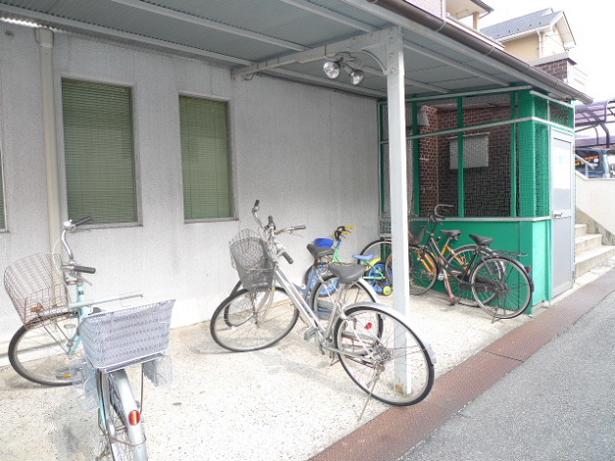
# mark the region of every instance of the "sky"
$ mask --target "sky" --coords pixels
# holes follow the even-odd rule
[[[615,36],[613,32],[615,24],[615,1],[609,0],[484,0],[487,4],[494,8],[494,12],[481,19],[481,28],[486,26],[546,8],[550,7],[556,10],[563,10],[570,24],[577,46],[571,53],[572,58],[576,60],[579,67],[588,75],[587,80],[586,93],[597,101],[615,96],[615,66],[612,53],[615,49]]]

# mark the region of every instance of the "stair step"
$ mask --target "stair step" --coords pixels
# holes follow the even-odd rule
[[[587,232],[587,224],[575,224],[575,236],[578,237],[586,234]]]
[[[602,234],[586,234],[575,238],[575,249],[577,255],[585,251],[601,246],[602,240]]]
[[[592,269],[594,267],[604,262],[615,255],[615,246],[602,246],[582,252],[576,255],[575,263],[576,275],[578,277]]]

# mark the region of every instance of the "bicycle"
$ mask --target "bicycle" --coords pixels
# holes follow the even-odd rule
[[[425,245],[433,238],[438,242],[442,240],[435,236],[439,226],[446,218],[446,210],[454,208],[451,204],[438,204],[430,214],[426,225],[417,236],[409,232],[409,258],[412,270],[410,274],[410,295],[421,295],[429,291],[439,278],[439,270],[435,259],[422,259],[422,264],[411,264],[416,258],[414,247]],[[451,265],[461,269],[467,265],[476,248],[475,244],[468,244],[457,247],[453,247],[452,243],[458,240],[461,234],[460,230],[442,230],[441,233],[446,237],[438,251],[447,261]],[[385,283],[392,284],[390,265],[387,261],[391,253],[391,237],[383,237],[367,244],[361,251],[361,255],[376,257],[371,255],[380,255],[380,260],[384,261]],[[473,306],[478,304],[472,301],[471,297],[466,293],[458,292],[459,303]],[[484,251],[489,252],[492,250],[488,247]]]
[[[269,217],[267,225],[263,225],[258,216],[259,204],[258,199],[251,210],[261,234],[244,228],[230,243],[231,256],[245,289],[235,295],[244,300],[243,309],[231,310],[222,303],[213,314],[210,329],[213,339],[222,347],[232,351],[258,350],[273,344],[286,335],[295,324],[298,314],[308,326],[303,339],[314,338],[322,354],[330,354],[332,365],[338,360],[353,382],[368,394],[365,406],[371,397],[391,405],[411,405],[423,400],[428,394],[433,384],[434,370],[430,351],[413,331],[401,314],[382,305],[364,301],[346,304],[346,296],[353,285],[360,283],[365,268],[357,264],[346,265],[338,263],[328,264],[328,271],[339,280],[339,285],[329,297],[332,308],[327,319],[321,321],[302,295],[300,287],[292,283],[280,267],[280,257],[292,264],[293,260],[276,236],[285,233],[292,233],[306,226],[291,226],[277,230],[273,217]],[[254,340],[250,348],[238,347],[232,342],[244,326]],[[261,345],[257,341],[261,336],[253,332],[265,322],[275,332],[264,337]],[[332,255],[332,249],[314,247],[314,258],[319,259]],[[255,302],[250,299],[250,292],[272,294],[266,302]],[[408,388],[399,373],[413,373]],[[282,314],[278,311],[273,313],[275,322],[271,322],[271,311],[283,305]]]
[[[95,268],[77,264],[66,236],[91,219],[84,218],[74,222],[69,220],[64,223],[60,240],[69,260],[64,264],[58,254],[37,254],[21,259],[7,268],[4,275],[5,288],[23,323],[11,339],[8,352],[11,365],[19,375],[32,382],[47,386],[60,386],[91,383],[95,390],[98,407],[98,424],[103,436],[103,442],[98,459],[110,456],[114,461],[127,460],[147,461],[146,441],[142,421],[143,384],[144,372],[151,380],[156,371],[151,365],[162,356],[168,345],[170,318],[174,300],[106,312],[95,306],[142,296],[134,294],[103,299],[94,302],[86,301],[84,285],[87,281],[82,274],[95,274]],[[135,399],[126,371],[126,367],[141,364],[141,394],[139,400]],[[69,286],[75,287],[75,303],[70,303]]]
[[[493,239],[472,234],[468,235],[476,244],[468,253],[469,260],[460,265],[444,257],[443,250],[439,247],[432,228],[426,245],[413,245],[409,247],[411,275],[421,272],[431,277],[429,283],[433,286],[437,274],[441,274],[451,305],[457,304],[460,298],[457,293],[470,294],[480,308],[495,319],[510,319],[520,315],[529,308],[534,287],[532,279],[524,266],[513,258],[523,255],[507,252],[496,251],[490,248]],[[443,231],[448,239],[457,238],[459,231]],[[390,258],[386,265],[390,267]]]
[[[385,260],[377,256],[366,254],[353,255],[353,259],[365,267],[365,271],[363,279],[369,283],[377,294],[387,296],[391,295],[392,291],[392,283],[386,272]],[[352,232],[352,226],[339,225],[333,233],[333,239],[327,238],[318,238],[313,241],[314,245],[333,249],[332,262],[343,262],[341,255],[342,240]],[[308,269],[304,276],[304,285],[307,280],[307,275],[310,269]]]

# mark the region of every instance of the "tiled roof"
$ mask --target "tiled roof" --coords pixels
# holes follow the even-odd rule
[[[482,33],[494,39],[499,39],[514,35],[520,34],[548,26],[556,22],[563,15],[562,11],[555,11],[551,8],[538,11],[486,27],[480,29]]]

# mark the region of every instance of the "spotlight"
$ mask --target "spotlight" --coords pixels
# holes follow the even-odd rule
[[[340,73],[340,66],[339,62],[333,61],[326,61],[323,65],[323,70],[327,77],[331,79],[336,79],[339,77]]]
[[[349,74],[350,80],[352,84],[353,85],[357,86],[357,85],[361,84],[364,78],[364,72],[358,69],[353,69]]]

